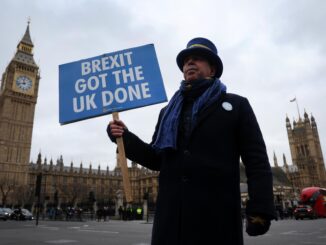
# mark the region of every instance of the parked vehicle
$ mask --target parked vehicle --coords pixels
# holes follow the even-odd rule
[[[13,210],[10,208],[2,208],[2,210],[4,210],[7,214],[8,212],[8,218],[10,218],[11,213],[12,215]]]
[[[0,220],[4,220],[5,221],[9,218],[9,214],[6,212],[1,208],[0,209]]]
[[[8,208],[0,208],[0,219],[5,220],[10,219],[10,216],[13,211],[12,209]]]
[[[22,209],[18,208],[20,209],[15,209],[11,215],[10,216],[11,219],[16,220],[33,220],[34,218],[32,214],[29,210],[25,209]]]
[[[294,216],[296,220],[301,219],[308,218],[312,219],[316,219],[317,217],[317,215],[314,209],[309,205],[299,205],[299,206],[295,208],[294,212]]]

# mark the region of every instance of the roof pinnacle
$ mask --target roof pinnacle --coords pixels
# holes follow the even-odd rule
[[[27,27],[24,35],[21,41],[22,42],[33,47],[34,46],[31,39],[30,34],[30,29],[29,31],[30,23],[30,17],[27,22]]]

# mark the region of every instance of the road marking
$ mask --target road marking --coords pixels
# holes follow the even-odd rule
[[[303,241],[305,242],[299,242],[302,244],[307,244],[320,245],[318,244],[323,245],[326,243],[322,242],[313,242],[305,241],[307,242]]]
[[[320,232],[319,231],[305,232],[291,231],[287,231],[289,232],[283,232],[279,234],[284,235],[291,235],[306,236],[320,234]]]
[[[108,233],[117,234],[120,232],[113,231],[109,231],[101,230],[103,231],[99,230],[96,230],[82,229],[77,230],[80,231],[90,232],[99,233]]]
[[[75,243],[79,241],[75,240],[67,240],[61,239],[59,240],[55,240],[45,241],[45,243],[56,244],[60,244],[71,243]]]
[[[298,232],[296,231],[289,231],[280,233],[282,235],[290,235],[295,234]]]
[[[43,226],[39,228],[45,229],[52,230],[59,230],[59,228],[57,227]]]
[[[67,229],[80,229],[80,227],[67,227]]]

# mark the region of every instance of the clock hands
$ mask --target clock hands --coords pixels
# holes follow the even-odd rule
[[[24,90],[22,91],[27,91],[32,87],[32,83],[31,79],[30,79],[26,76],[19,76],[16,81],[16,83],[19,89]]]

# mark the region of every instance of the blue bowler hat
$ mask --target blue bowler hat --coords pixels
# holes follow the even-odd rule
[[[209,40],[205,38],[198,37],[193,39],[188,42],[186,49],[182,50],[177,56],[176,61],[177,59],[177,65],[182,72],[185,58],[189,56],[190,55],[197,55],[205,57],[210,62],[214,65],[216,66],[216,72],[215,77],[220,78],[222,74],[223,70],[223,64],[218,54],[216,46]]]

